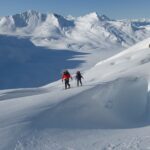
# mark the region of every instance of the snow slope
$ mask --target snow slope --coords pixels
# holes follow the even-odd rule
[[[0,133],[0,149],[10,150],[8,149],[23,150],[47,150],[51,149],[55,150],[66,149],[64,150],[76,149],[83,149],[92,150],[96,149],[107,150],[121,150],[119,149],[132,150],[149,149],[150,145],[149,143],[150,139],[149,134],[150,130],[149,126],[150,122],[150,105],[149,82],[150,74],[149,70],[150,62],[150,52],[147,46],[149,39],[145,40],[117,55],[100,62],[92,68],[84,73],[83,87],[76,88],[75,80],[71,81],[72,88],[68,90],[64,90],[64,86],[60,80],[39,88],[8,90],[0,90]]]

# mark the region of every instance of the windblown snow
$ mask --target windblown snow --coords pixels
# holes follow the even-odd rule
[[[0,18],[0,58],[1,63],[0,68],[2,72],[0,78],[2,79],[0,95],[0,149],[5,150],[99,150],[148,150],[150,146],[150,95],[149,91],[150,87],[150,73],[149,69],[150,63],[150,51],[149,46],[150,42],[149,33],[150,20],[113,20],[104,15],[99,15],[96,13],[91,13],[81,17],[65,17],[55,14],[43,14],[33,11],[29,11],[24,13]],[[60,72],[65,68],[69,69],[74,79],[70,81],[71,89],[65,90],[60,78]],[[82,87],[77,87],[74,72],[79,69],[82,71],[84,78]]]

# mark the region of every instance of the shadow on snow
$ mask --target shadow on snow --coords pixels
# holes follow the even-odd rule
[[[79,55],[84,55],[87,53],[83,53],[66,50],[53,50],[47,49],[43,47],[38,47],[33,44],[29,39],[30,38],[20,38],[12,36],[1,35],[0,38],[0,71],[1,69],[0,78],[0,89],[17,88],[25,88],[42,86],[51,82],[59,79],[61,75],[61,71],[65,68],[67,68],[71,69],[77,67],[82,63],[85,61],[79,60],[75,60],[71,59]]]

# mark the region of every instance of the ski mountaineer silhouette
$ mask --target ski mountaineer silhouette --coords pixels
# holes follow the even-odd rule
[[[68,71],[69,70],[65,70],[63,73],[62,78],[62,82],[65,81],[65,89],[71,88],[70,87],[69,79],[71,78],[72,80],[72,77]]]
[[[82,87],[82,80],[83,76],[81,75],[80,71],[77,71],[76,74],[77,86],[79,86],[79,82]]]

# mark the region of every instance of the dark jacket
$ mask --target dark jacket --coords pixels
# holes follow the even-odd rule
[[[76,74],[76,78],[77,80],[81,80],[82,77],[83,79],[83,77],[80,72],[77,72]]]

